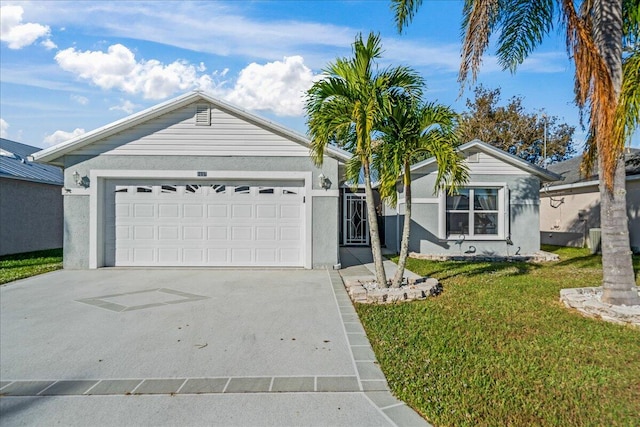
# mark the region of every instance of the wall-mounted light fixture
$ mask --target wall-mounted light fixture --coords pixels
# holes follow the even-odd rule
[[[85,186],[84,180],[78,172],[79,171],[74,171],[72,175],[74,181],[77,186]]]
[[[325,175],[321,173],[318,178],[319,186],[324,189],[327,190],[330,188],[331,188],[332,183],[328,177],[324,176]]]

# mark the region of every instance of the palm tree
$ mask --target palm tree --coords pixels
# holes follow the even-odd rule
[[[324,151],[328,144],[334,144],[351,152],[354,156],[353,160],[347,164],[347,179],[357,185],[361,169],[363,173],[370,235],[377,283],[381,286],[386,286],[386,277],[384,269],[371,178],[371,161],[373,154],[373,142],[384,113],[398,96],[420,96],[423,83],[422,78],[412,69],[405,67],[396,67],[379,70],[375,61],[381,57],[382,50],[379,36],[370,33],[365,44],[361,34],[357,36],[353,46],[353,58],[340,58],[326,67],[323,78],[313,84],[307,93],[306,103],[307,121],[311,143],[311,155],[317,166],[322,164]]]
[[[433,103],[422,104],[416,100],[405,98],[394,104],[387,116],[381,129],[383,133],[381,145],[374,158],[374,166],[380,175],[379,191],[382,199],[392,206],[397,204],[396,184],[401,176],[405,203],[405,210],[401,244],[397,270],[392,282],[392,287],[401,287],[408,255],[412,207],[411,164],[420,159],[435,157],[438,168],[434,192],[449,190],[450,192],[468,180],[468,170],[456,151],[457,139],[457,114],[447,107]]]
[[[618,305],[634,305],[640,303],[632,265],[626,209],[624,146],[630,135],[638,127],[640,100],[638,69],[640,12],[637,0],[582,0],[577,10],[575,0],[465,0],[463,12],[463,27],[464,35],[459,80],[463,88],[470,74],[474,82],[493,30],[499,30],[497,53],[500,64],[513,72],[553,29],[555,19],[559,14],[561,27],[565,30],[568,53],[575,63],[575,91],[577,105],[588,114],[589,132],[583,170],[589,170],[596,160],[599,166],[601,210],[603,277],[603,301]],[[409,23],[421,5],[422,0],[391,0],[399,32]]]

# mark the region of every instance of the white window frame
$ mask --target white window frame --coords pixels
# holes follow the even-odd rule
[[[510,219],[508,205],[509,207],[509,191],[506,183],[502,182],[479,182],[475,183],[469,183],[460,189],[498,189],[498,217],[497,234],[491,235],[481,235],[467,234],[463,236],[466,241],[494,241],[505,240],[509,226]],[[449,241],[455,241],[460,239],[461,235],[447,235],[447,220],[446,191],[441,191],[439,197],[439,231],[438,235],[439,239]],[[470,206],[469,213],[470,217],[469,230],[473,234],[473,201],[470,197]]]

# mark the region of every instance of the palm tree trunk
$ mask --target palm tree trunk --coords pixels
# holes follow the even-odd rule
[[[405,198],[405,209],[403,229],[400,252],[398,261],[397,270],[392,283],[392,287],[397,288],[401,286],[405,271],[408,254],[412,204],[410,167],[409,163],[405,163],[404,170],[403,182]]]
[[[603,283],[603,301],[615,305],[635,305],[640,304],[640,298],[635,281],[631,256],[627,213],[626,209],[625,170],[624,154],[619,159],[614,178],[614,191],[609,191],[604,184],[602,178],[600,184],[602,243]]]
[[[371,246],[375,269],[376,281],[380,287],[385,287],[387,286],[380,241],[374,196],[370,178],[370,166],[368,162],[364,160],[363,164],[365,191],[367,210],[367,218],[369,227]]]
[[[635,281],[631,255],[626,207],[625,168],[624,153],[619,154],[612,187],[610,190],[604,183],[602,157],[605,150],[605,141],[598,141],[601,208],[602,249],[603,275],[603,301],[609,303],[617,305],[629,305],[640,304],[640,299]],[[618,0],[596,0],[594,4],[594,21],[595,41],[609,69],[616,95],[619,96],[622,83],[622,2]]]

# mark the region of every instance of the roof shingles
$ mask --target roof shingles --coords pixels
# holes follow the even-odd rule
[[[552,164],[548,166],[548,170],[562,176],[564,180],[549,183],[551,186],[558,185],[565,185],[598,180],[598,166],[596,162],[590,175],[586,176],[581,174],[580,167],[584,156],[578,156],[562,162]],[[629,153],[625,154],[626,172],[627,176],[640,174],[640,149],[630,149]]]

